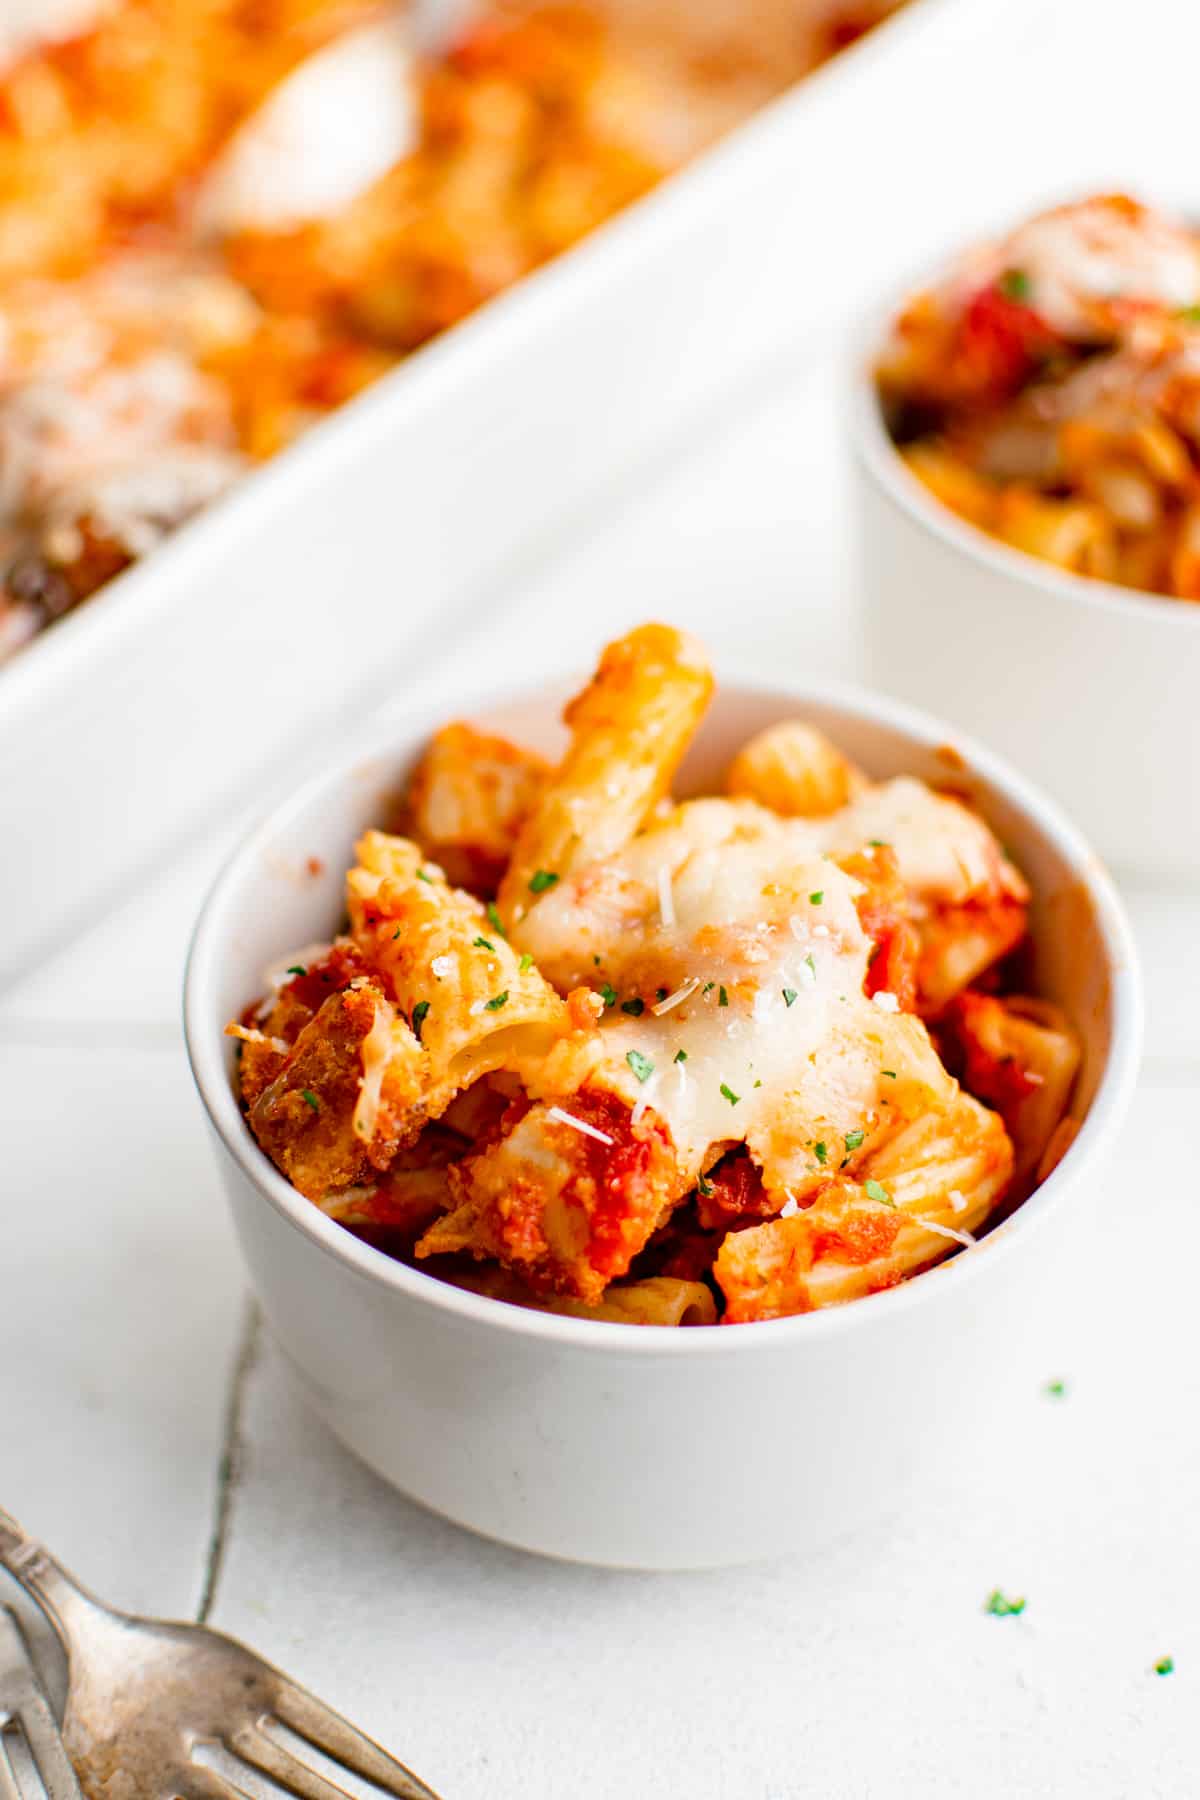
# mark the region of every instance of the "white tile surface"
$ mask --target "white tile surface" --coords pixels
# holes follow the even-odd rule
[[[228,1374],[242,1307],[240,1272],[182,1051],[57,1050],[0,1045],[0,1088],[4,1116],[3,1231],[0,1240],[0,1492],[4,1504],[115,1604],[188,1615],[196,1605],[211,1527]]]

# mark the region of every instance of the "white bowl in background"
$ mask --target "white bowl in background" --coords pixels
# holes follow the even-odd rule
[[[1113,866],[1129,875],[1192,879],[1200,877],[1197,795],[1200,791],[1200,606],[1067,573],[992,538],[942,505],[906,467],[886,429],[870,366],[886,327],[880,319],[855,363],[851,408],[856,486],[858,587],[867,675],[874,686],[936,712],[983,739],[1038,782],[1068,811]]]
[[[1077,1205],[1088,1206],[1135,1081],[1141,1034],[1140,977],[1120,903],[1096,858],[1056,810],[1001,763],[931,719],[854,689],[721,686],[683,772],[682,792],[714,787],[735,749],[756,730],[786,716],[805,715],[877,776],[909,772],[968,788],[1032,880],[1038,989],[1066,1007],[1084,1038],[1076,1141],[1051,1177],[978,1247],[900,1287],[841,1308],[767,1323],[673,1331],[537,1314],[465,1292],[390,1259],[326,1218],[278,1173],[248,1133],[234,1094],[232,1048],[222,1029],[259,990],[262,969],[290,946],[330,936],[341,918],[343,877],[358,832],[382,818],[385,801],[441,719],[415,706],[405,724],[308,784],[253,832],[221,874],[202,912],[186,976],[185,1023],[192,1068],[211,1123],[238,1236],[270,1328],[318,1413],[356,1454],[413,1499],[474,1531],[538,1553],[601,1564],[655,1568],[714,1565],[826,1542],[891,1507],[917,1461],[953,1453],[964,1432],[987,1419],[992,1384],[1015,1379],[1032,1310],[1072,1274],[1063,1235]],[[464,706],[462,715],[553,751],[565,687],[505,705]]]

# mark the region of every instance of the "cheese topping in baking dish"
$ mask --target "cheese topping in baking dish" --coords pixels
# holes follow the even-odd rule
[[[901,2],[897,0],[807,0],[750,18],[734,8],[709,20],[672,5],[626,8],[616,0],[487,0],[436,53],[411,43],[400,16],[367,0],[272,0],[267,10],[246,0],[55,0],[51,8],[20,3],[0,32],[0,451],[12,473],[9,504],[0,511],[0,662],[229,486],[439,333],[574,243]],[[37,332],[31,282],[84,358],[67,374],[47,329]],[[106,379],[117,374],[140,392],[136,429]],[[95,454],[98,472],[64,483],[60,465]],[[149,418],[169,365],[178,399]],[[224,319],[225,335],[195,331],[195,312]],[[145,276],[152,306],[119,295]]]
[[[711,682],[698,647],[664,626],[646,626],[606,650],[592,684],[566,709],[571,744],[557,769],[460,723],[442,732],[415,773],[392,832],[367,831],[347,878],[347,932],[269,976],[270,992],[229,1028],[240,1042],[239,1087],[250,1127],[264,1151],[303,1195],[362,1236],[444,1278],[519,1304],[664,1323],[747,1322],[846,1301],[902,1280],[964,1246],[1059,1153],[1079,1054],[1076,1036],[1056,1008],[1009,993],[1006,959],[1026,935],[1028,887],[979,815],[909,776],[875,784],[807,723],[786,720],[747,743],[730,766],[726,794],[671,804],[666,791],[708,700]],[[466,887],[451,884],[443,865],[463,870]]]

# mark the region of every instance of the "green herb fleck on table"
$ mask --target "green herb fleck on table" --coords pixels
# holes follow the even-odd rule
[[[1018,1616],[1024,1612],[1027,1603],[1025,1597],[1009,1598],[999,1589],[994,1589],[988,1597],[984,1609],[987,1614],[998,1617]]]
[[[1173,1656],[1167,1655],[1158,1659],[1153,1666],[1154,1672],[1160,1676],[1165,1676],[1174,1672],[1175,1666]]]
[[[1061,1379],[1055,1379],[1047,1382],[1044,1387],[1044,1393],[1048,1396],[1054,1398],[1064,1398],[1067,1390],[1065,1381]]]

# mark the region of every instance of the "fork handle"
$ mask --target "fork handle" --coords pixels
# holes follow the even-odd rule
[[[43,1608],[68,1648],[75,1630],[84,1626],[88,1617],[95,1617],[96,1603],[40,1542],[31,1537],[13,1517],[0,1506],[0,1567],[6,1568]]]

